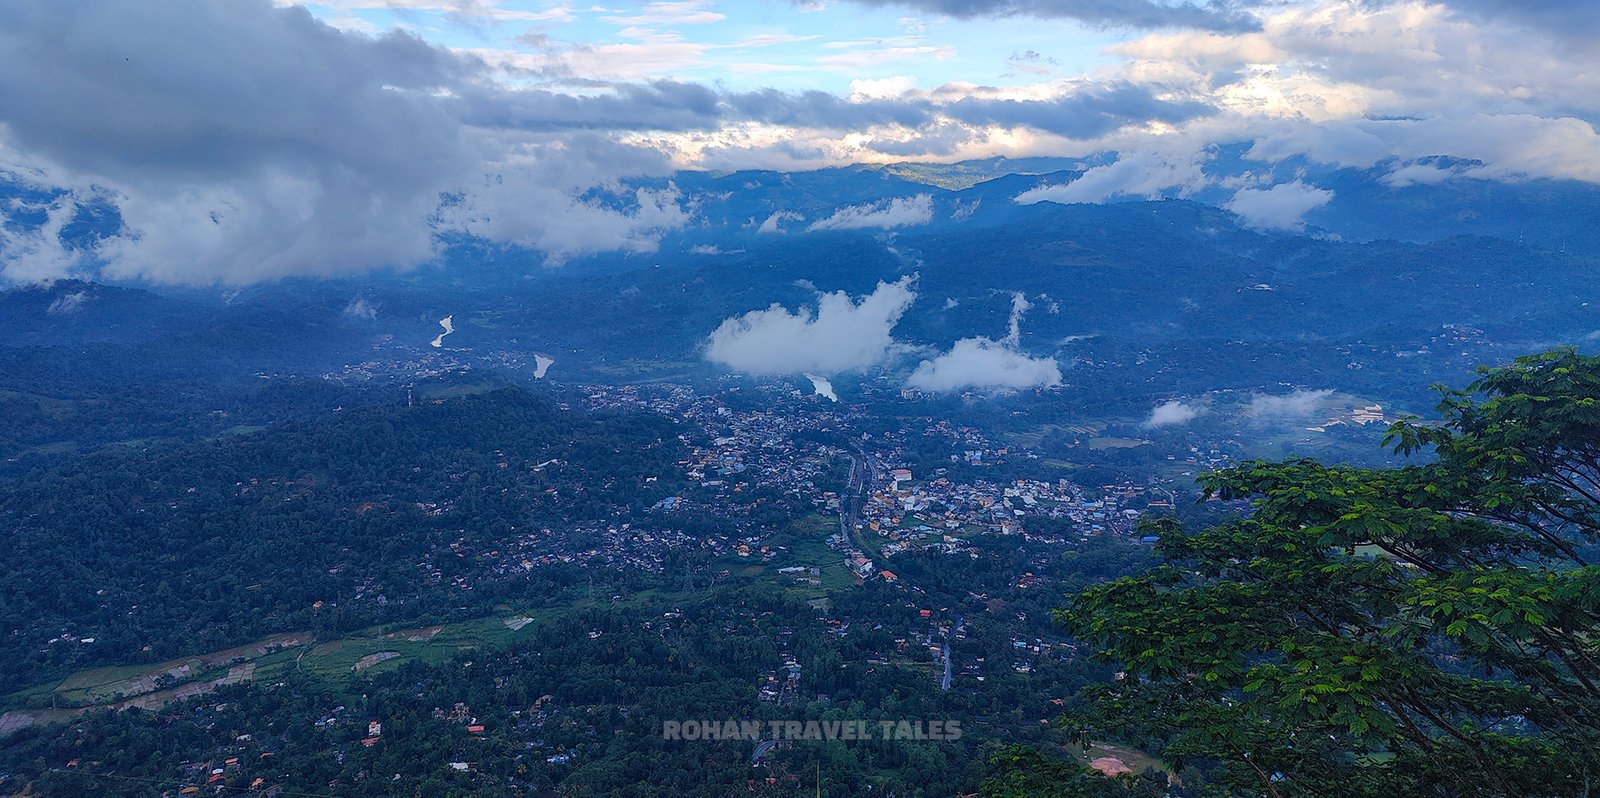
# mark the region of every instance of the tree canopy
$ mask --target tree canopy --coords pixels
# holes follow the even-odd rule
[[[1171,519],[1152,523],[1165,565],[1081,591],[1058,616],[1067,628],[1123,668],[1116,681],[1090,690],[1090,709],[1070,719],[1085,737],[1115,737],[1160,752],[1169,763],[1204,765],[1211,788],[1224,794],[1283,797],[1311,795],[1572,796],[1600,788],[1600,635],[1600,397],[1600,359],[1566,347],[1487,369],[1465,390],[1442,390],[1439,422],[1402,421],[1391,427],[1387,443],[1418,462],[1398,469],[1334,467],[1309,460],[1250,462],[1202,478],[1208,497],[1249,500],[1253,511],[1212,528],[1192,532]]]

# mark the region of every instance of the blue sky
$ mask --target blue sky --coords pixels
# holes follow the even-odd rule
[[[373,32],[400,28],[436,44],[462,50],[536,54],[550,47],[605,47],[621,73],[635,78],[667,78],[711,83],[737,90],[771,87],[788,90],[818,89],[848,95],[853,80],[899,79],[927,89],[957,81],[999,86],[1036,82],[1041,76],[1082,74],[1115,61],[1103,49],[1131,35],[1067,19],[999,18],[955,19],[901,7],[872,7],[843,3],[802,5],[785,1],[721,3],[710,0],[596,5],[509,1],[497,4],[410,3],[406,8],[376,0],[369,3],[306,4],[318,17],[334,25]]]

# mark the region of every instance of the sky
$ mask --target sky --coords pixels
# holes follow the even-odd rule
[[[694,200],[672,189],[630,189],[628,179],[688,169],[807,169],[851,163],[1116,153],[1077,181],[1019,195],[1017,202],[1097,202],[1125,196],[1181,195],[1213,181],[1201,169],[1219,145],[1244,143],[1263,167],[1288,158],[1378,170],[1392,186],[1463,179],[1600,181],[1600,16],[1591,0],[683,0],[589,4],[515,0],[331,0],[303,5],[281,0],[7,0],[0,7],[0,195],[0,282],[16,284],[70,277],[207,286],[407,268],[438,262],[442,238],[457,233],[542,252],[552,267],[589,252],[655,252],[664,234],[695,224]],[[1244,177],[1226,207],[1264,228],[1297,231],[1300,213],[1338,199],[1299,180],[1267,185]],[[123,229],[96,241],[70,235],[88,212],[109,206],[121,212]],[[868,212],[915,216],[913,206],[841,212],[840,225]],[[1437,154],[1471,161],[1441,167]]]
[[[1081,73],[1113,61],[1103,50],[1120,38],[1112,31],[1079,24],[1036,25],[1020,18],[959,18],[923,13],[907,6],[771,2],[732,3],[695,0],[607,6],[541,2],[392,3],[360,1],[307,5],[317,17],[342,28],[373,33],[400,28],[439,45],[477,54],[493,63],[544,71],[564,68],[584,79],[625,80],[671,79],[705,83],[740,91],[774,88],[789,91],[819,90],[841,95],[851,95],[854,83],[869,92],[967,81],[988,85],[1027,84],[1042,75]]]

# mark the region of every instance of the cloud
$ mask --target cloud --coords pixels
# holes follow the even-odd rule
[[[102,190],[118,208],[124,227],[90,251],[100,277],[186,283],[244,283],[295,275],[326,275],[415,266],[436,256],[438,231],[455,230],[562,254],[616,248],[640,250],[684,217],[660,206],[661,196],[639,196],[637,205],[599,206],[577,197],[622,175],[666,170],[661,155],[578,134],[542,139],[532,132],[498,133],[482,110],[498,96],[507,116],[518,108],[504,88],[494,88],[484,63],[396,31],[376,38],[331,28],[300,7],[276,7],[265,0],[176,0],[142,5],[96,0],[66,6],[46,0],[17,0],[0,5],[0,156],[24,165],[75,197]],[[50,258],[46,247],[7,247],[5,274],[12,279],[61,277],[78,264]],[[684,93],[643,86],[633,96],[640,115],[676,102]],[[584,105],[583,112],[606,122],[606,109]],[[649,111],[651,92],[663,98]]]
[[[922,361],[907,380],[907,386],[932,392],[951,392],[970,389],[981,390],[1015,390],[1059,385],[1061,381],[1060,368],[1053,359],[1030,357],[1003,343],[980,337],[958,340],[950,350],[931,360]]]
[[[1208,103],[1190,98],[1163,96],[1156,88],[1116,79],[1097,84],[1074,83],[1051,87],[1047,93],[1034,92],[1020,96],[998,89],[965,85],[949,85],[921,92],[896,79],[854,82],[849,98],[815,90],[793,93],[769,88],[720,97],[727,120],[834,129],[856,129],[877,124],[913,129],[935,129],[952,123],[972,127],[1024,127],[1068,137],[1092,138],[1132,125],[1174,124],[1211,114],[1216,109]],[[714,108],[693,105],[695,113],[655,114],[665,124],[687,125],[712,115]],[[661,83],[641,95],[644,99],[666,103],[676,94],[691,94],[675,84]],[[708,99],[696,95],[685,100],[702,102]]]
[[[858,103],[869,100],[891,99],[904,95],[916,86],[916,78],[912,76],[892,76],[887,78],[873,79],[857,79],[850,82],[849,101]]]
[[[75,194],[65,192],[43,203],[31,203],[16,199],[11,200],[9,209],[0,209],[0,278],[19,283],[35,283],[74,275],[83,270],[87,253],[63,240],[62,231],[78,215],[79,203]],[[15,173],[0,172],[0,179],[35,190],[39,188]],[[41,221],[33,224],[26,220],[41,217]]]
[[[1600,19],[1589,0],[855,0],[962,19],[1004,17],[1015,30],[1044,17],[1145,34],[1110,46],[1093,73],[1070,75],[1045,52],[1014,52],[999,86],[956,81],[925,89],[899,68],[864,73],[840,93],[748,88],[748,77],[767,69],[842,69],[865,60],[941,57],[962,44],[949,25],[809,45],[810,63],[750,63],[748,48],[806,39],[789,33],[746,35],[742,6],[693,0],[631,4],[625,10],[567,7],[525,12],[492,0],[331,0],[311,7],[332,15],[398,7],[411,33],[370,34],[330,26],[287,0],[166,0],[159,2],[12,0],[0,4],[0,168],[49,187],[49,212],[0,206],[0,215],[34,221],[0,225],[0,278],[15,283],[71,276],[205,284],[408,268],[435,259],[443,241],[464,234],[543,251],[550,262],[596,251],[650,252],[691,217],[674,191],[637,191],[629,177],[666,174],[676,167],[796,169],[856,162],[1117,153],[1069,183],[1026,191],[1017,201],[1098,202],[1119,197],[1184,196],[1208,184],[1202,169],[1214,145],[1253,142],[1246,158],[1275,163],[1295,159],[1364,169],[1384,164],[1390,186],[1417,185],[1449,176],[1425,160],[1440,153],[1473,162],[1448,173],[1462,179],[1570,178],[1600,183],[1600,70],[1594,69]],[[536,29],[498,50],[495,36],[461,37],[403,16],[420,10],[432,24],[477,26],[611,18],[613,40],[563,43]],[[1254,225],[1295,230],[1323,189],[1291,185],[1240,191],[1233,208]],[[84,208],[103,202],[115,207],[122,225],[91,237],[62,236]],[[738,25],[740,36],[679,35],[673,27]],[[864,223],[883,207],[816,223],[819,230]],[[451,49],[419,39],[484,42],[479,49]],[[761,230],[776,233],[791,216],[774,216]]]
[[[1216,110],[1210,104],[1195,100],[1158,97],[1155,88],[1124,81],[1107,81],[1098,85],[1083,87],[1051,98],[1007,98],[968,96],[940,106],[939,110],[953,119],[971,125],[992,125],[1009,128],[1023,126],[1071,138],[1086,139],[1097,137],[1130,125],[1155,123],[1174,124],[1210,114]]]
[[[341,314],[347,317],[360,319],[373,320],[377,318],[378,306],[363,297],[357,297],[344,307]]]
[[[1298,390],[1285,396],[1275,396],[1255,393],[1246,409],[1249,414],[1259,420],[1279,418],[1301,418],[1313,415],[1334,392],[1330,389],[1321,390]]]
[[[1443,0],[1446,4],[1465,11],[1492,19],[1505,19],[1544,30],[1562,36],[1583,37],[1591,40],[1600,34],[1600,15],[1596,15],[1594,4],[1589,0]]]
[[[933,216],[932,197],[927,194],[919,194],[911,197],[894,198],[885,202],[843,207],[828,217],[810,225],[806,231],[863,229],[868,228],[890,229],[925,224],[931,221]]]
[[[48,315],[68,315],[78,312],[90,297],[86,291],[77,291],[59,296],[49,305],[46,311]]]
[[[1196,418],[1202,412],[1199,408],[1186,404],[1179,400],[1170,400],[1154,408],[1144,426],[1153,428],[1158,427],[1184,424]]]
[[[953,392],[963,390],[1018,390],[1027,388],[1055,386],[1061,384],[1061,374],[1058,364],[1051,358],[1037,358],[1026,355],[1019,349],[1021,317],[1032,305],[1019,293],[1014,295],[1007,336],[999,341],[980,336],[958,340],[949,351],[920,363],[907,380],[907,386],[932,392]]]
[[[708,360],[748,374],[780,374],[809,373],[828,375],[868,368],[884,361],[898,348],[891,331],[915,299],[914,277],[907,277],[893,283],[880,282],[872,293],[855,300],[842,291],[819,295],[815,311],[805,306],[793,312],[779,304],[726,319],[709,337],[705,355]]]
[[[612,207],[599,200],[576,200],[541,183],[541,168],[519,169],[512,163],[496,180],[463,197],[461,202],[441,208],[437,217],[449,227],[492,240],[511,243],[545,252],[549,264],[555,265],[572,256],[614,250],[644,254],[657,251],[663,232],[684,226],[691,217],[679,202],[680,194],[674,187],[658,190],[640,188],[611,197],[622,207]],[[529,205],[544,207],[541,213],[529,213]]]
[[[1092,167],[1075,179],[1065,184],[1042,186],[1022,192],[1013,199],[1020,204],[1033,204],[1045,201],[1065,204],[1098,202],[1118,196],[1156,197],[1169,190],[1175,190],[1181,195],[1203,186],[1207,182],[1202,170],[1204,159],[1199,152],[1177,153],[1137,152],[1120,155],[1113,163]]]
[[[1297,180],[1265,189],[1240,189],[1224,207],[1242,218],[1248,226],[1263,229],[1298,231],[1304,228],[1303,215],[1330,202],[1334,195],[1333,191],[1314,187]]]
[[[766,220],[761,223],[757,230],[758,234],[776,234],[784,232],[781,227],[782,223],[788,221],[803,221],[805,217],[798,213],[785,210],[779,210],[770,215]]]
[[[1257,25],[1252,17],[1235,10],[1232,3],[1162,3],[1151,0],[852,0],[859,4],[873,6],[909,6],[918,10],[959,18],[1018,16],[1073,19],[1097,25],[1143,28],[1179,27],[1215,30],[1251,30]]]
[[[1428,163],[1411,163],[1394,169],[1381,178],[1381,182],[1396,189],[1417,185],[1431,185],[1443,182],[1457,175],[1457,170]]]
[[[9,146],[60,173],[104,183],[115,192],[128,232],[102,244],[114,276],[236,281],[308,271],[356,270],[426,260],[434,251],[425,220],[437,203],[436,190],[450,170],[469,164],[454,125],[427,93],[462,78],[466,64],[403,33],[376,39],[334,31],[298,8],[275,8],[259,0],[224,3],[177,0],[150,5],[89,2],[69,8],[41,0],[19,0],[0,7],[0,113]]]

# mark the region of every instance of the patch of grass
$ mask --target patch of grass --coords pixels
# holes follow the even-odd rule
[[[1108,436],[1092,438],[1088,441],[1089,448],[1093,450],[1121,449],[1132,448],[1152,444],[1148,440]]]

